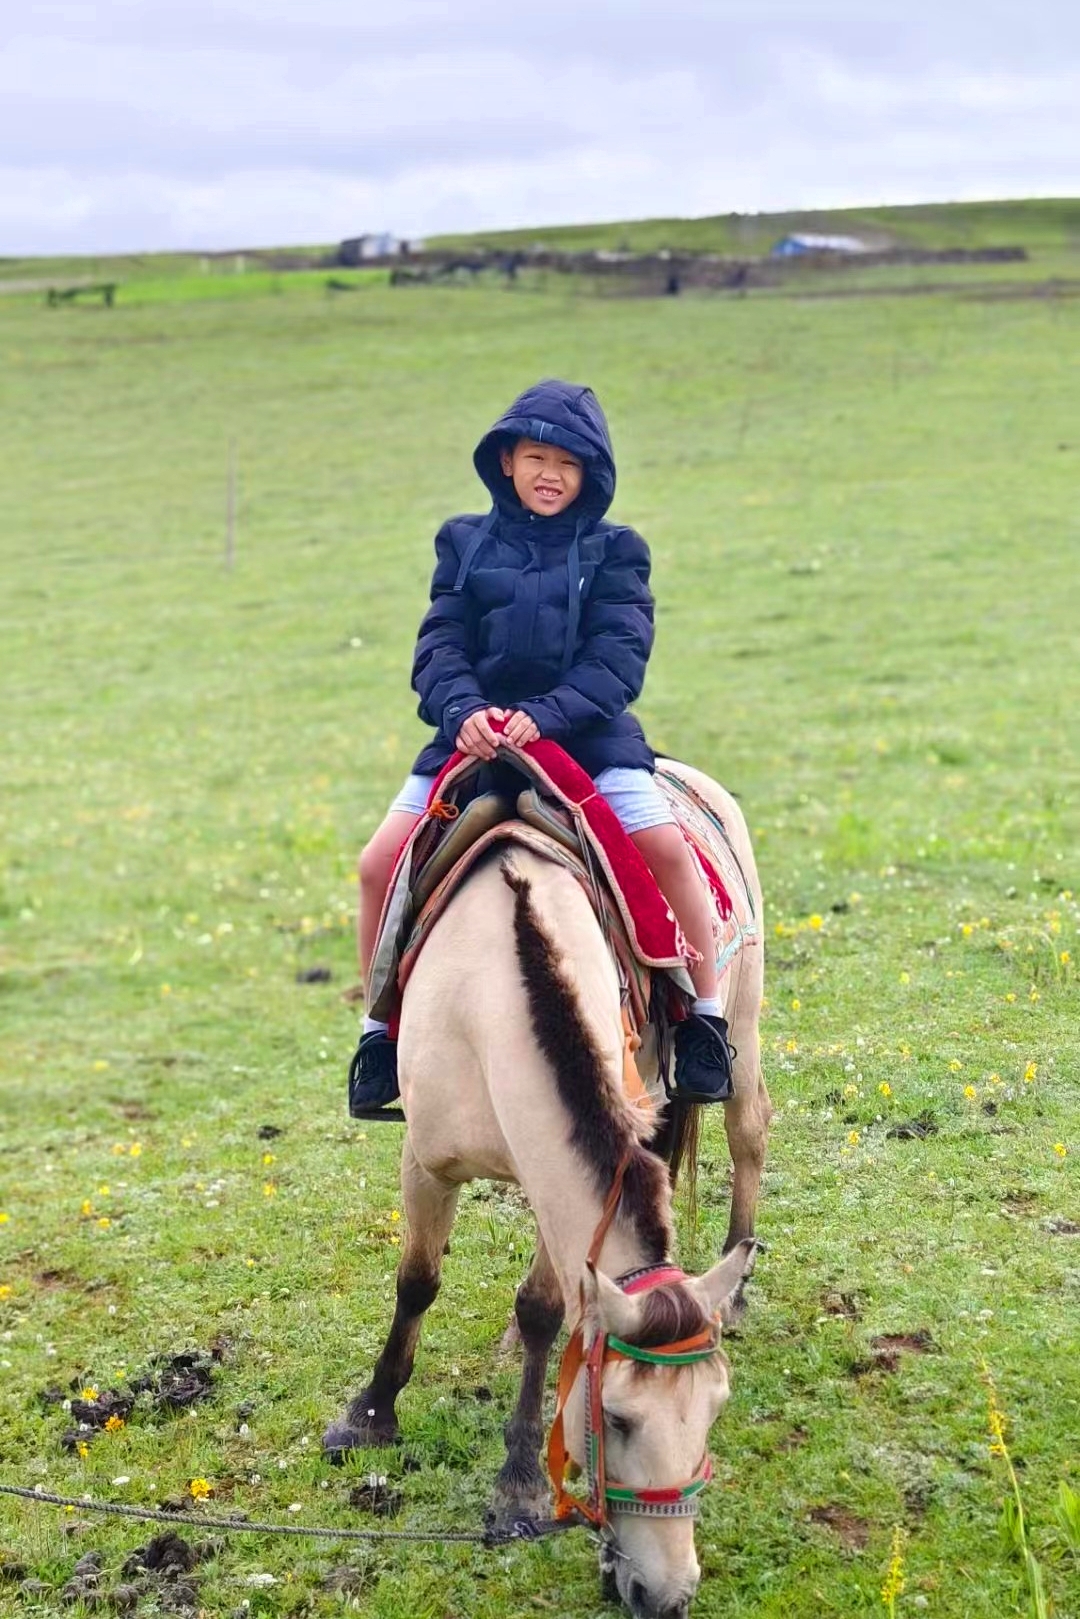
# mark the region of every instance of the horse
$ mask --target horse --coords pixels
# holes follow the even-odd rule
[[[542,1405],[549,1354],[567,1316],[577,1357],[563,1362],[556,1428],[564,1451],[594,1483],[592,1505],[577,1502],[554,1477],[558,1511],[579,1510],[601,1527],[601,1570],[607,1591],[619,1595],[636,1619],[685,1619],[700,1578],[693,1531],[697,1494],[708,1476],[708,1433],[729,1393],[729,1365],[719,1343],[720,1322],[737,1318],[756,1253],[754,1222],[771,1108],[760,1064],[761,948],[743,949],[724,980],[734,1062],[734,1098],[722,1105],[734,1173],[724,1256],[702,1277],[687,1277],[672,1266],[672,1187],[667,1164],[651,1149],[657,1117],[624,1087],[625,1038],[618,976],[594,910],[573,873],[525,848],[505,846],[479,862],[433,927],[404,991],[399,1037],[399,1076],[406,1123],[400,1187],[406,1220],[393,1321],[369,1382],[324,1433],[323,1448],[336,1461],[353,1448],[393,1443],[400,1437],[394,1402],[410,1378],[423,1315],[435,1299],[459,1192],[474,1177],[516,1182],[528,1200],[537,1228],[536,1255],[514,1301],[524,1365],[517,1404],[505,1429],[506,1459],[496,1481],[489,1521],[497,1528],[538,1522],[550,1509],[549,1488],[538,1458],[544,1435]],[[761,893],[746,823],[733,797],[700,772],[664,762],[703,796],[725,827],[760,925]],[[663,1097],[656,1040],[646,1039],[637,1061],[648,1093]]]

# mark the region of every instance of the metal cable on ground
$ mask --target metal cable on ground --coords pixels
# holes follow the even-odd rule
[[[0,1484],[0,1494],[22,1498],[36,1502],[175,1526],[179,1524],[237,1532],[355,1541],[474,1543],[492,1547],[518,1540],[530,1540],[577,1527],[575,1520],[518,1520],[509,1531],[404,1530],[346,1529],[289,1524],[275,1524],[191,1514],[62,1496],[35,1488]]]

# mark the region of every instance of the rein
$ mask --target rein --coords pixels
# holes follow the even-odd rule
[[[584,1321],[575,1327],[563,1355],[558,1376],[556,1410],[549,1438],[547,1460],[553,1490],[555,1521],[564,1521],[576,1513],[601,1530],[609,1529],[611,1511],[661,1517],[696,1516],[701,1493],[713,1475],[708,1453],[693,1476],[679,1484],[661,1488],[637,1488],[608,1478],[605,1460],[603,1396],[603,1367],[617,1358],[664,1366],[693,1364],[713,1357],[717,1347],[715,1332],[710,1329],[680,1341],[651,1348],[631,1344],[611,1334],[597,1333],[587,1352],[584,1343]],[[577,1497],[566,1488],[566,1474],[571,1461],[565,1442],[565,1407],[581,1370],[585,1371],[585,1469],[589,1497]],[[594,1268],[617,1207],[630,1157],[628,1152],[619,1164],[589,1248],[586,1263]],[[622,1291],[630,1296],[663,1285],[687,1280],[682,1270],[665,1263],[644,1268],[616,1280]]]

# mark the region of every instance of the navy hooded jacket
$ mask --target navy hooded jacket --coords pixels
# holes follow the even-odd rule
[[[454,752],[455,737],[470,714],[490,706],[523,710],[535,721],[542,736],[559,742],[592,777],[611,766],[652,769],[655,758],[629,705],[639,695],[653,640],[653,600],[649,586],[650,556],[644,540],[633,530],[604,520],[615,490],[615,467],[606,419],[591,389],[549,379],[525,391],[478,444],[473,461],[494,502],[486,517],[467,515],[448,520],[436,535],[436,564],[429,608],[420,627],[412,674],[421,718],[438,732],[413,765],[414,773],[436,774]],[[500,452],[523,438],[555,443],[582,459],[584,470],[582,490],[569,508],[551,518],[532,514],[522,505],[500,463]]]

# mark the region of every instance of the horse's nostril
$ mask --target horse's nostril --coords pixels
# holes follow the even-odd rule
[[[629,1583],[628,1592],[628,1603],[632,1612],[635,1616],[648,1615],[650,1610],[646,1605],[647,1590],[643,1582],[634,1576]]]
[[[689,1609],[689,1600],[682,1599],[661,1611],[660,1619],[688,1619]]]

